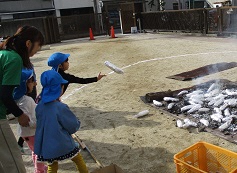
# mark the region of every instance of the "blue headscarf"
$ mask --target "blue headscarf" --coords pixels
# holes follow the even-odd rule
[[[70,55],[71,54],[66,54],[58,52],[57,52],[53,54],[48,58],[48,66],[52,67],[52,70],[56,70],[54,71],[58,72],[59,65],[66,61]]]
[[[24,68],[23,70],[22,68],[21,78],[20,85],[14,89],[13,94],[13,96],[14,100],[18,100],[19,99],[25,95],[27,94],[27,80],[31,78],[33,75],[34,77],[33,69],[28,69]]]
[[[61,77],[61,75],[60,74],[53,70],[49,70],[44,72],[43,72],[41,76],[41,84],[43,87],[41,95],[41,100],[43,103],[47,103],[57,99],[60,97],[62,89],[61,88],[61,84],[65,84],[69,82],[65,80]]]

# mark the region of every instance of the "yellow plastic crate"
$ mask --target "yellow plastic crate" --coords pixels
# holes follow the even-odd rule
[[[179,173],[237,173],[237,153],[236,153],[208,143],[201,141],[197,143],[178,153],[174,155],[174,161],[176,165],[176,172]]]

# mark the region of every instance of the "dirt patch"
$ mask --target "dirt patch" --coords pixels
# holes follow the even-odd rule
[[[176,74],[210,64],[223,62],[232,62],[236,60],[236,40],[232,39],[227,41],[223,38],[173,36],[170,40],[169,35],[151,34],[135,34],[133,35],[127,35],[112,40],[107,38],[98,38],[94,41],[86,41],[74,40],[70,45],[70,42],[53,45],[51,45],[51,50],[40,51],[32,60],[36,68],[36,72],[38,81],[38,93],[41,89],[39,77],[44,70],[50,69],[47,65],[47,58],[54,52],[59,51],[72,54],[69,59],[70,67],[68,72],[81,77],[92,77],[97,75],[100,71],[107,74],[111,72],[104,64],[104,61],[109,61],[119,67],[125,67],[123,75],[112,73],[97,83],[90,84],[79,90],[83,85],[74,84],[70,85],[64,96],[64,100],[78,117],[81,121],[82,127],[77,133],[84,141],[97,158],[105,165],[115,163],[129,173],[175,173],[175,165],[173,162],[173,155],[187,147],[201,140],[235,151],[236,151],[236,145],[212,135],[208,133],[203,133],[195,134],[175,127],[175,122],[173,118],[160,111],[145,104],[140,100],[140,96],[144,95],[149,92],[172,90],[193,86],[193,85],[213,79],[223,78],[232,81],[236,81],[236,69],[234,68],[193,80],[184,82],[165,78],[172,74]],[[77,172],[75,167],[71,161],[59,165],[59,172],[64,173],[68,172],[73,173]],[[86,152],[82,151],[82,154],[90,171],[98,167]],[[33,165],[29,155],[23,157],[27,168],[27,172],[33,173]],[[138,119],[134,118],[134,115],[145,109],[149,109],[151,115]],[[14,132],[16,132],[16,124],[10,124]]]

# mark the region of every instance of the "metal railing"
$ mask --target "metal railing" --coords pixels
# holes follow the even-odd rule
[[[226,34],[237,34],[237,6],[227,7],[208,9],[203,9],[181,10],[164,11],[158,12],[148,12],[142,13],[138,15],[141,21],[143,30],[144,29],[163,31],[172,31],[195,32],[199,32],[207,34],[209,33]]]
[[[124,11],[122,14],[123,31],[130,32],[130,28],[136,25],[135,20],[139,18],[141,22],[141,28],[146,30],[171,31],[194,32],[198,32],[206,34],[210,33],[223,34],[237,34],[237,7],[233,6],[234,7],[224,7],[216,9],[202,9],[182,10],[178,10],[154,12],[144,12],[135,14],[130,11]],[[62,40],[73,39],[83,37],[89,37],[89,28],[92,28],[94,35],[100,35],[109,34],[111,25],[115,25],[106,13],[100,13],[98,14],[87,14],[71,16],[65,16],[57,18],[55,17],[49,17],[25,19],[10,21],[6,21],[0,22],[0,36],[13,35],[20,26],[27,25],[31,25],[37,27],[45,36],[46,43],[54,43],[59,42]],[[115,27],[118,27],[117,22]]]
[[[88,37],[89,35],[89,28],[92,28],[94,36],[95,35],[99,35],[108,34],[109,28],[110,28],[109,24],[109,20],[106,14],[86,14],[84,15],[67,16],[56,18],[58,17],[50,17],[36,18],[24,19],[9,21],[0,22],[0,37],[3,36],[9,36],[13,35],[20,26],[29,25],[37,27],[44,35],[45,36],[45,40],[47,44],[60,42],[61,40],[74,39],[82,37]]]
[[[59,28],[59,32],[61,40],[78,38],[83,37],[88,37],[89,35],[89,28],[92,28],[94,36],[95,35],[101,35],[106,34],[107,26],[106,18],[105,14],[87,14],[83,15],[68,16],[57,18]]]
[[[155,12],[141,13],[141,20],[143,29],[150,29],[154,30],[155,29],[161,31],[179,31],[198,32],[202,32],[204,27],[204,18],[203,11],[202,9],[199,9],[195,10],[179,10],[167,11]]]

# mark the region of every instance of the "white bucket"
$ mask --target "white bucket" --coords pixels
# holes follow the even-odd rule
[[[131,33],[134,34],[138,32],[137,29],[137,27],[131,27]]]

